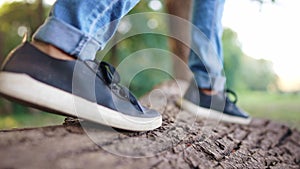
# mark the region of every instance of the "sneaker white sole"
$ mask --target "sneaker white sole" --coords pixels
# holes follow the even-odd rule
[[[251,122],[251,118],[245,118],[233,116],[231,116],[215,110],[202,107],[198,106],[187,100],[183,99],[181,100],[177,100],[176,103],[179,106],[183,109],[197,116],[198,117],[202,118],[215,120],[224,122],[242,124],[246,125],[249,124]]]
[[[48,111],[54,112],[58,114],[76,117],[88,120],[97,123],[103,124],[109,126],[134,131],[145,131],[152,130],[161,126],[162,122],[162,117],[145,118],[129,116],[108,108],[69,93],[36,80],[25,74],[18,73],[4,72],[0,72],[0,93],[12,99],[20,101],[30,105],[33,107]]]

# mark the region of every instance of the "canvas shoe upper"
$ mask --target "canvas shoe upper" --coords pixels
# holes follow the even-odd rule
[[[161,125],[162,121],[162,117],[157,111],[148,109],[142,106],[130,91],[125,87],[119,84],[120,78],[118,74],[112,66],[105,62],[97,63],[93,61],[85,61],[77,60],[71,61],[55,59],[42,52],[27,42],[25,42],[10,53],[3,65],[0,74],[0,94],[11,99],[19,101],[40,109],[69,116],[73,116],[110,126],[128,130],[142,131],[155,129]]]
[[[184,98],[181,104],[182,107],[190,112],[191,112],[203,117],[214,119],[222,121],[235,123],[246,124],[250,123],[251,119],[250,116],[236,105],[237,97],[235,93],[233,91],[227,90],[223,92],[219,92],[216,94],[212,95],[208,95],[202,92],[200,88],[199,88],[194,84],[191,83],[184,96]],[[235,99],[234,102],[230,100],[227,93],[230,93],[234,95]]]

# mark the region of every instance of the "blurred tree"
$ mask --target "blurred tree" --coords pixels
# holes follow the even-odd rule
[[[241,90],[259,90],[263,91],[268,90],[271,86],[273,89],[277,89],[277,81],[278,77],[274,72],[272,67],[272,63],[269,61],[260,59],[260,60],[255,59],[247,56],[242,52],[236,33],[229,29],[224,29],[222,42],[223,40],[224,64],[224,69],[227,81],[226,84],[228,88],[237,88]]]
[[[36,30],[38,26],[42,24],[50,8],[43,6],[43,0],[36,0],[34,1],[19,1],[8,3],[3,4],[0,8],[0,36],[1,34],[0,43],[1,44],[0,49],[0,55],[2,59],[5,57],[10,50],[19,44],[22,37],[25,32],[27,32],[30,34]]]
[[[4,34],[0,29],[0,63],[2,63],[2,59],[5,57],[3,57],[4,51]]]
[[[250,90],[267,91],[265,90],[271,89],[275,90],[278,89],[277,83],[278,79],[278,77],[274,72],[273,68],[273,64],[269,61],[262,59],[257,60],[247,56],[242,57],[242,68],[239,75],[239,80],[243,81],[243,86],[246,86],[247,89]]]
[[[235,88],[236,86],[236,82],[239,80],[237,76],[238,73],[241,68],[241,61],[243,54],[240,47],[237,37],[237,34],[230,29],[224,29],[222,40],[223,45],[224,63],[224,68],[226,79],[227,79],[226,84],[227,88]]]
[[[268,86],[276,81],[276,77],[272,70],[269,62],[252,60],[244,56],[241,50],[235,33],[229,30],[225,30],[223,40],[224,46],[225,68],[226,75],[228,80],[227,85],[234,88],[242,86],[246,89],[266,90]],[[3,4],[0,8],[0,58],[4,58],[10,50],[19,44],[25,31],[30,33],[34,32],[43,21],[51,8],[47,6],[43,6],[43,0],[24,0]],[[154,34],[143,34],[128,38],[117,44],[112,51],[108,53],[104,59],[111,61],[116,65],[122,62],[124,58],[137,51],[150,48],[158,48],[168,51],[171,47],[171,52],[182,58],[186,63],[189,49],[179,42],[175,40],[170,40],[165,36]],[[142,95],[151,89],[151,88],[169,77],[163,73],[155,70],[142,72],[142,76],[135,77],[132,82],[124,80],[127,84],[138,96]],[[142,65],[148,62],[155,64],[159,64],[165,67],[170,73],[173,69],[178,78],[186,79],[186,74],[175,61],[173,66],[171,57],[150,57],[146,60],[138,59],[124,71],[130,72],[134,70],[133,67],[137,65]],[[142,24],[129,20],[125,21],[130,27],[128,31],[138,32],[140,30],[148,29],[157,29],[160,31],[165,31],[169,29],[165,18],[160,18],[149,13],[143,19],[149,23],[154,23],[160,25],[154,28],[150,28],[148,24]],[[169,0],[165,2],[168,13],[187,19],[189,18],[191,0],[181,0],[175,1]],[[155,1],[156,5],[164,1],[154,0],[142,0],[129,14],[144,12],[164,12],[164,8],[159,8],[155,9],[151,7],[150,3]],[[172,25],[170,22],[171,31],[176,32],[185,38],[189,38],[189,32],[178,25]],[[6,106],[5,110],[11,109],[8,102],[0,102]],[[16,111],[23,109],[13,104]],[[153,55],[159,55],[154,52]],[[120,30],[118,34],[122,33]],[[126,77],[121,77],[125,79]]]
[[[24,33],[27,32],[30,34],[36,30],[38,26],[42,24],[46,16],[50,9],[48,6],[44,6],[42,0],[27,1],[19,1],[8,3],[4,3],[0,8],[0,59],[1,63],[10,50],[17,46],[20,42]],[[18,112],[31,112],[31,110],[18,104],[9,102],[10,101],[2,100],[0,98],[0,114],[4,114]]]
[[[122,81],[123,85],[128,86],[135,95],[139,97],[146,93],[156,85],[170,78],[165,72],[152,69],[141,71],[145,66],[158,65],[169,72],[172,72],[172,60],[170,56],[160,54],[154,50],[148,50],[147,54],[142,52],[140,57],[135,57],[134,62],[132,62],[124,69],[118,71],[122,72]],[[159,34],[151,33],[144,33],[129,37],[116,44],[111,50],[104,49],[98,53],[97,58],[101,61],[104,57],[104,60],[114,64],[116,67],[127,59],[131,59],[133,53],[148,49],[154,48],[157,49],[161,49],[167,51],[169,50],[168,41],[168,37]],[[117,37],[132,33],[141,32],[166,32],[168,26],[165,19],[152,13],[144,13],[142,12],[154,12],[152,11],[164,12],[164,8],[159,8],[153,9],[150,4],[152,0],[143,0],[134,8],[130,11],[129,15],[139,13],[143,13],[137,17],[130,17],[122,19],[118,30],[115,37]],[[136,74],[135,78],[131,79],[129,75]],[[110,43],[116,41],[113,37]],[[161,1],[154,0],[158,3],[161,3]]]
[[[169,14],[177,16],[186,20],[189,20],[192,0],[167,0],[165,4],[166,4],[166,9]],[[170,37],[169,40],[170,50],[176,55],[173,57],[179,57],[186,65],[188,62],[188,57],[190,49],[190,48],[179,41]],[[172,18],[169,22],[169,28],[172,33],[177,35],[182,39],[184,39],[184,41],[189,41],[190,37],[190,33],[188,30],[190,29],[189,25],[179,25],[175,23],[171,22],[173,21]],[[175,78],[176,78],[184,80],[190,80],[189,74],[183,66],[185,66],[177,59],[173,59],[173,66]]]
[[[165,3],[167,13],[177,16],[186,20],[190,20],[191,7],[193,0],[166,0]],[[241,50],[231,42],[229,42],[226,51],[225,57],[230,57],[232,62],[227,62],[225,67],[227,67],[226,74],[228,78],[227,82],[227,86],[232,87],[234,86],[234,81],[235,73],[233,65],[240,66],[236,65],[239,61],[238,55],[242,54]],[[189,52],[189,48],[183,44],[179,41],[170,37],[169,39],[170,50],[177,56],[187,65]],[[190,34],[188,25],[175,25],[170,19],[169,25],[169,29],[172,33],[176,34],[183,39],[189,39]],[[178,59],[173,59],[173,64],[174,74],[176,78],[185,80],[189,80],[190,78],[187,73],[183,67],[182,63],[178,62]],[[265,3],[270,2],[274,3],[277,0],[251,0],[257,2],[261,4],[261,5]],[[228,38],[225,36],[225,40]],[[230,51],[232,47],[232,53]],[[224,35],[229,36],[231,35]],[[229,33],[231,32],[226,32]],[[230,39],[233,40],[235,39]]]

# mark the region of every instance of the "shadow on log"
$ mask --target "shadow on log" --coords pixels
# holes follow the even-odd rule
[[[87,122],[67,119],[63,125],[45,127],[41,128],[22,129],[8,130],[0,132],[0,168],[47,168],[51,169],[56,168],[70,169],[79,168],[103,169],[110,168],[161,168],[165,169],[170,168],[271,168],[299,168],[300,156],[300,133],[296,129],[292,129],[285,125],[267,120],[258,119],[254,119],[251,124],[247,126],[225,123],[210,122],[204,119],[200,119],[186,112],[182,111],[173,103],[180,95],[179,90],[185,88],[186,83],[182,82],[177,83],[173,82],[166,82],[155,89],[141,100],[151,107],[157,109],[162,112],[163,118],[163,126],[152,131],[144,132],[132,132],[117,130],[111,128],[93,124]],[[142,158],[130,158],[132,157],[144,157]]]

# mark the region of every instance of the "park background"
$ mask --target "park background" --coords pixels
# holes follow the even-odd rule
[[[235,91],[239,96],[238,104],[253,117],[271,119],[287,124],[292,127],[300,128],[300,90],[299,51],[294,40],[285,39],[289,37],[295,39],[300,38],[297,27],[296,19],[289,18],[296,15],[294,5],[289,5],[295,1],[289,0],[290,4],[283,3],[283,1],[237,0],[227,0],[223,19],[224,29],[223,38],[224,64],[225,74],[227,78],[227,87]],[[25,32],[31,35],[44,20],[50,11],[53,0],[21,0],[17,1],[1,1],[0,6],[0,61],[4,59],[10,51],[20,43]],[[42,113],[38,110],[26,107],[16,103],[0,98],[0,129],[6,129],[26,127],[32,127],[59,124],[63,123],[64,117],[47,113]],[[169,37],[155,34],[141,34],[126,39],[118,43],[105,55],[104,59],[116,66],[124,60],[128,55],[144,49],[155,48],[168,51],[172,51]],[[135,95],[139,97],[148,92],[156,85],[170,79],[173,76],[157,70],[147,70],[138,74],[131,82],[125,81]],[[120,34],[146,27],[163,31],[169,30],[168,21],[153,14],[149,13],[144,15],[147,25],[132,25],[130,20],[122,21],[117,33]],[[134,66],[149,63],[158,64],[166,70],[175,74],[172,56],[165,55],[160,57],[142,57],[127,67],[128,74],[135,70]],[[142,0],[129,14],[144,12],[166,12],[171,9],[166,1],[152,0]],[[286,23],[290,19],[295,23]],[[153,55],[157,55],[154,51]]]

